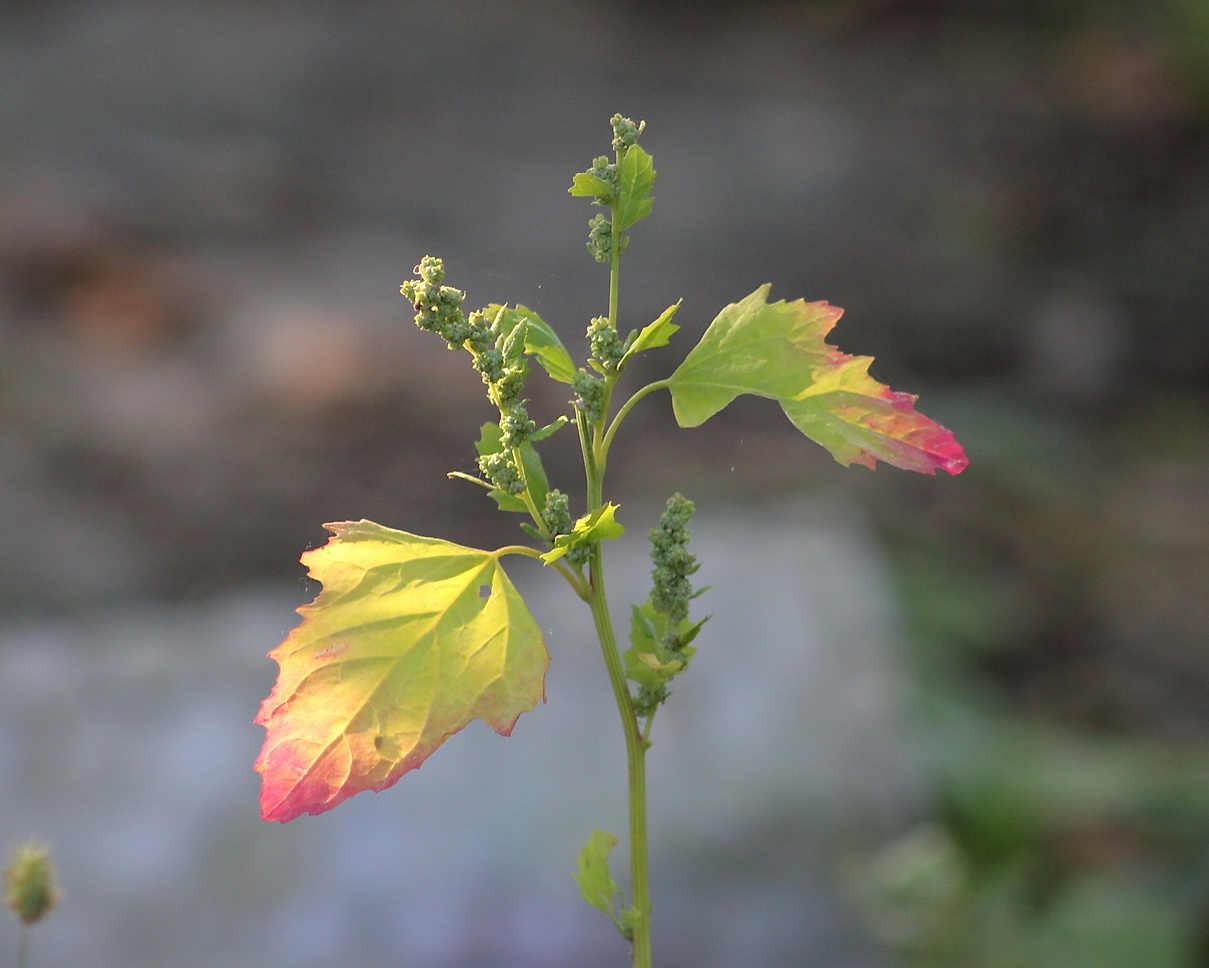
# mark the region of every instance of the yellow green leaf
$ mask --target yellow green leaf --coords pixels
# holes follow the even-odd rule
[[[825,302],[767,302],[770,285],[764,285],[746,298],[723,309],[668,382],[677,423],[686,428],[699,425],[743,392],[776,399],[793,424],[806,436],[825,447],[841,465],[860,464],[873,468],[879,459],[904,469],[931,474],[938,468],[957,475],[969,462],[952,432],[914,409],[915,397],[880,384],[867,373],[872,357],[847,355],[823,341],[843,312]]]
[[[262,774],[262,817],[285,822],[303,813],[320,814],[362,790],[382,790],[419,765],[450,736],[478,717],[504,736],[510,733],[518,717],[544,699],[544,676],[549,660],[540,629],[498,561],[498,555],[361,521],[325,525],[334,535],[326,544],[303,555],[302,561],[323,587],[314,602],[299,609],[303,620],[270,655],[281,666],[276,684],[255,720],[266,727],[265,742],[254,767]]]

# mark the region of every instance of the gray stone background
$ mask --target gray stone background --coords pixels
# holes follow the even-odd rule
[[[475,724],[390,792],[278,828],[257,820],[254,712],[275,671],[264,658],[310,593],[295,561],[328,521],[362,517],[487,548],[516,539],[515,524],[444,472],[472,469],[471,441],[490,412],[465,361],[413,328],[397,287],[423,253],[440,254],[472,304],[518,300],[540,311],[570,345],[604,303],[606,276],[582,249],[590,209],[564,189],[606,146],[612,112],[644,118],[658,176],[654,216],[635,229],[624,269],[622,319],[638,326],[683,295],[681,345],[653,354],[641,376],[665,374],[720,307],[771,280],[775,297],[826,299],[847,309],[834,340],[956,432],[973,464],[956,480],[840,468],[758,401],[741,401],[697,431],[676,432],[663,399],[637,410],[616,450],[614,485],[632,534],[618,548],[618,585],[643,597],[643,537],[664,494],[684,489],[703,509],[697,530],[712,621],[697,664],[659,725],[654,798],[659,953],[667,965],[971,965],[1004,940],[928,950],[929,938],[1027,938],[1026,965],[1202,965],[1209,935],[1207,583],[1209,572],[1209,23],[1201,0],[1027,4],[917,0],[754,3],[114,2],[0,5],[0,498],[6,513],[0,569],[0,842],[35,834],[54,844],[67,897],[34,937],[35,963],[67,965],[623,965],[624,945],[575,897],[570,861],[592,826],[620,826],[619,741],[584,620],[535,575],[524,577],[554,654],[548,701],[503,742]],[[939,887],[910,909],[878,892],[895,849],[938,829],[954,860],[954,907]],[[577,456],[556,436],[546,463],[573,489]],[[535,412],[560,413],[562,395],[533,386]],[[1104,923],[1136,925],[1124,941],[1095,934]]]

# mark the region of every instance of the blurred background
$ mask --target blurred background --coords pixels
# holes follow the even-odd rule
[[[693,496],[707,625],[693,670],[659,720],[652,755],[657,959],[664,965],[841,968],[1187,968],[1209,965],[1209,94],[1209,5],[1203,0],[837,0],[826,2],[459,0],[445,2],[10,1],[0,5],[0,771],[0,847],[34,835],[52,843],[66,897],[32,938],[35,964],[110,966],[601,966],[626,965],[625,944],[576,894],[572,860],[593,826],[624,832],[622,740],[585,614],[537,569],[511,568],[549,637],[549,698],[504,741],[476,722],[395,788],[280,827],[258,820],[255,712],[277,668],[265,658],[312,595],[296,557],[326,539],[322,522],[360,518],[487,548],[517,540],[516,521],[445,472],[473,470],[472,439],[492,413],[466,360],[415,329],[397,287],[424,253],[440,255],[470,303],[525,302],[573,345],[606,302],[607,273],[583,249],[591,208],[565,194],[571,176],[607,150],[614,111],[642,120],[659,175],[653,216],[634,229],[623,271],[622,328],[644,324],[683,295],[680,342],[645,359],[638,379],[665,376],[722,306],[771,280],[774,298],[826,299],[847,309],[833,340],[955,432],[972,464],[954,480],[838,466],[763,401],[741,400],[698,430],[677,432],[664,397],[634,412],[610,470],[629,533],[616,547],[616,603],[646,596],[645,534],[673,489]],[[575,442],[553,437],[546,464],[556,484],[578,494]],[[563,412],[565,391],[531,381],[537,419]],[[16,949],[16,926],[3,922],[0,951]]]

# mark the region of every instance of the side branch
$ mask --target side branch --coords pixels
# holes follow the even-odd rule
[[[621,407],[613,419],[603,439],[601,448],[603,453],[607,454],[614,436],[622,421],[635,404],[647,395],[655,391],[668,388],[671,383],[667,380],[660,380],[644,386],[631,396]]]

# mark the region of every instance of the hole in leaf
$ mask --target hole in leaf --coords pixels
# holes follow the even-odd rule
[[[491,587],[485,584],[480,586],[479,591],[479,599],[486,599],[490,597],[491,593]]]

